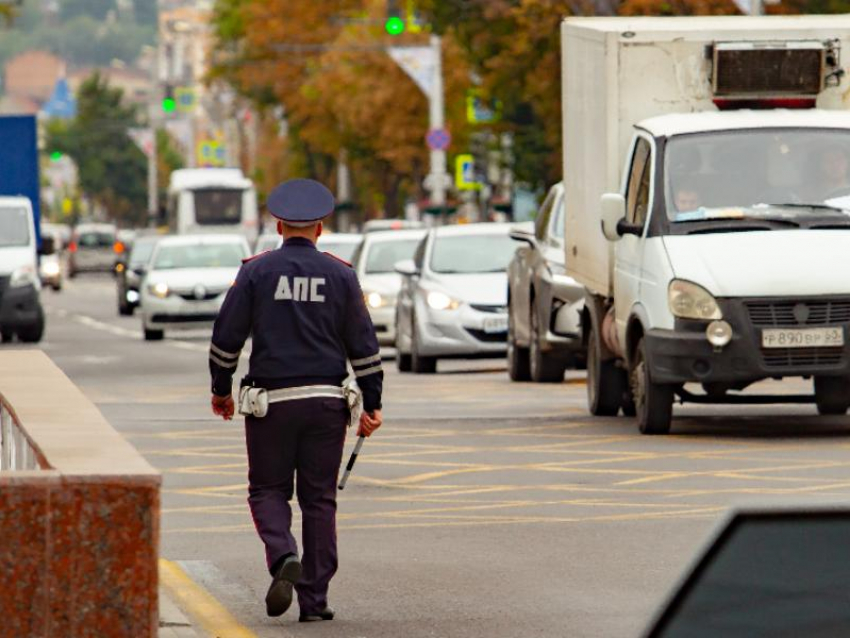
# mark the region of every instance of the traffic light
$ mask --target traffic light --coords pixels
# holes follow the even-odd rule
[[[385,29],[388,34],[392,36],[398,36],[404,33],[406,26],[402,10],[399,5],[400,0],[387,0],[387,18],[385,24]]]
[[[175,111],[176,107],[176,101],[174,95],[174,87],[170,85],[166,85],[164,91],[164,96],[162,102],[162,108],[163,112],[167,113],[171,113]]]
[[[50,160],[53,162],[57,162],[61,160],[63,156],[62,152],[58,150],[55,150],[50,153]]]

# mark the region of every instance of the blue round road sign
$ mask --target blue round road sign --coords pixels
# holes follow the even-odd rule
[[[444,151],[448,149],[451,143],[451,135],[447,129],[432,129],[426,136],[426,141],[430,150],[439,151]]]

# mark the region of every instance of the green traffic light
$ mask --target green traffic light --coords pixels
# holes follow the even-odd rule
[[[406,26],[404,20],[398,17],[391,17],[386,20],[385,26],[386,32],[390,35],[394,36],[401,35],[405,30]]]
[[[169,113],[174,111],[176,107],[176,101],[172,98],[165,98],[162,102],[162,107],[163,111]]]
[[[50,155],[50,160],[54,162],[61,160],[63,156],[62,152],[58,151],[52,151]]]

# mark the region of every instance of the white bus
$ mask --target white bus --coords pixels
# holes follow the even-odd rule
[[[170,231],[177,234],[185,234],[202,232],[243,234],[252,244],[258,237],[259,221],[256,190],[251,180],[245,177],[240,169],[222,168],[199,168],[195,169],[180,169],[172,172],[170,181],[167,211],[167,218]]]

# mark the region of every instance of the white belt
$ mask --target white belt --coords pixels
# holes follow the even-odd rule
[[[295,400],[313,398],[337,398],[344,399],[346,395],[344,390],[341,386],[318,385],[277,389],[268,391],[268,403],[274,403]]]

